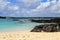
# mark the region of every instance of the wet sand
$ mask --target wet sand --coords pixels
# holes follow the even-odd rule
[[[52,33],[46,32],[30,32],[24,31],[21,31],[17,32],[0,32],[0,40],[60,40],[60,32],[52,32],[54,33],[50,32]]]

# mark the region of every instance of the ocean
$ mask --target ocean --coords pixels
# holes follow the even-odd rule
[[[25,31],[32,30],[36,25],[40,25],[42,23],[31,22],[31,19],[27,18],[21,18],[23,19],[19,18],[20,19],[14,18],[5,18],[7,19],[2,18],[4,19],[0,18],[0,32],[4,32],[15,31],[23,31],[27,30]]]

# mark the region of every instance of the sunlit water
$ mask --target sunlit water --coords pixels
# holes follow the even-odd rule
[[[30,30],[37,25],[40,25],[40,23],[38,23],[32,22],[27,19],[26,20],[24,19],[20,19],[20,21],[14,21],[11,19],[0,19],[0,32],[11,31],[23,31],[28,30],[26,31]]]

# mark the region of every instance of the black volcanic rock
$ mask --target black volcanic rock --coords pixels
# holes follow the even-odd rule
[[[56,23],[60,23],[60,18],[53,18],[55,19],[51,19],[51,21]]]
[[[0,16],[0,19],[6,19],[6,17],[4,17]]]
[[[40,31],[49,32],[57,32],[59,28],[58,29],[56,24],[51,24],[47,25],[49,24],[45,24],[43,25],[39,25],[34,27],[31,31],[32,32],[42,32]],[[58,27],[59,27],[59,26],[58,25]]]
[[[60,23],[60,18],[54,18],[50,19],[49,20],[47,19],[40,19],[36,20],[34,19],[30,20],[33,22],[42,23]]]
[[[39,26],[35,26],[31,31],[32,32],[41,32],[43,28],[44,25],[37,25]]]
[[[51,25],[46,25],[43,27],[43,31],[48,32],[56,32],[57,30],[57,25],[53,24],[49,24]]]
[[[48,20],[31,20],[32,22],[41,23],[50,23],[52,21]]]

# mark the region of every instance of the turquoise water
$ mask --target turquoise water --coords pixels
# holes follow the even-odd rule
[[[40,23],[36,23],[32,22],[27,19],[26,20],[24,19],[19,19],[19,21],[14,21],[11,19],[0,19],[0,32],[9,31],[18,31],[22,30],[22,31],[26,30],[30,30],[37,25],[40,25]]]

